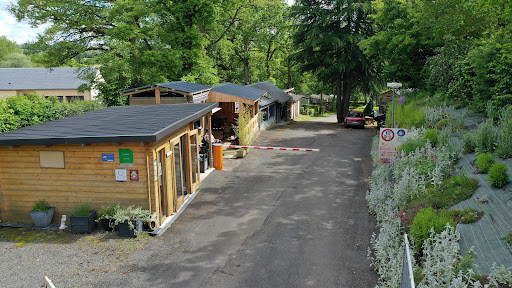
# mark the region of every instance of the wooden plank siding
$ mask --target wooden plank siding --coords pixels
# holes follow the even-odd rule
[[[130,105],[155,105],[156,103],[156,98],[154,97],[142,97],[130,96],[130,97],[129,101]],[[160,97],[160,104],[175,104],[188,103],[187,96],[182,96],[184,97]]]
[[[226,94],[214,91],[210,91],[207,102],[235,102],[244,103],[250,105],[255,105],[255,102],[257,102],[257,100],[255,101],[247,99]]]
[[[20,222],[31,223],[30,211],[35,201],[45,198],[51,205],[56,207],[53,223],[59,223],[63,214],[70,216],[74,205],[82,203],[89,203],[93,209],[99,209],[104,205],[120,203],[122,205],[136,205],[148,209],[149,204],[147,186],[148,182],[146,154],[146,149],[151,149],[150,143],[145,143],[144,146],[140,143],[123,143],[117,146],[113,143],[104,144],[78,145],[53,145],[45,148],[41,145],[31,145],[15,147],[11,150],[8,146],[0,146],[0,203],[1,218],[2,222]],[[122,168],[127,170],[134,169],[139,171],[139,181],[116,182],[115,177],[115,169],[120,168],[119,157],[119,149],[129,149],[133,151],[134,168]],[[39,151],[60,151],[64,153],[65,168],[40,168]],[[116,162],[102,162],[102,153],[114,153]]]

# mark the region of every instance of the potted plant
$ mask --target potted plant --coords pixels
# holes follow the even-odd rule
[[[91,233],[96,227],[96,222],[97,214],[96,210],[91,210],[89,204],[85,203],[81,204],[75,206],[73,210],[72,216],[70,217],[71,227],[71,233]]]
[[[118,228],[118,235],[125,237],[137,237],[142,231],[142,225],[145,223],[149,223],[150,219],[150,211],[143,209],[140,207],[134,207],[134,205],[124,207],[119,207],[114,214],[113,217],[115,219],[114,223]]]
[[[52,221],[54,215],[55,209],[55,207],[51,207],[47,201],[43,199],[44,200],[40,200],[36,201],[33,207],[31,212],[31,216],[36,227],[45,227],[49,225]]]
[[[118,209],[120,208],[119,204],[115,204],[117,205],[113,205],[103,206],[98,212],[98,220],[95,220],[100,223],[102,228],[106,231],[111,231],[115,230],[115,218],[113,217]]]

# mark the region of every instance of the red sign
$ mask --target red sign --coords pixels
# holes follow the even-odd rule
[[[390,141],[394,139],[395,133],[390,129],[386,129],[382,131],[381,136],[384,141]]]
[[[139,175],[138,170],[130,170],[130,181],[139,181]]]

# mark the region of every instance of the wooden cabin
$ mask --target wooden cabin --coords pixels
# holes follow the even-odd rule
[[[221,109],[212,117],[212,126],[216,129],[230,129],[239,116],[240,106],[241,105],[251,110],[249,128],[252,131],[250,139],[255,139],[259,131],[259,101],[262,96],[266,95],[266,91],[252,87],[239,85],[232,83],[225,83],[212,87],[208,97],[207,102],[218,102]]]
[[[121,95],[129,96],[129,101],[130,105],[143,105],[166,104],[195,103],[204,103],[208,97],[211,87],[206,85],[188,82],[186,81],[177,81],[175,82],[161,83],[125,90],[120,92]]]
[[[260,82],[249,85],[248,86],[266,91],[268,93],[260,101],[260,128],[261,130],[269,128],[280,123],[280,122],[289,120],[288,115],[288,111],[290,106],[293,101],[292,97],[286,92],[268,81],[263,81],[265,82]]]
[[[217,103],[137,106],[124,106],[112,107],[20,129],[0,134],[0,218],[2,222],[32,223],[30,211],[36,200],[45,199],[56,209],[53,223],[60,223],[61,215],[69,215],[76,204],[89,203],[94,210],[110,204],[133,205],[150,210],[156,218],[156,225],[160,227],[166,218],[178,210],[187,198],[200,187],[199,153],[201,140],[199,136],[200,132],[210,125],[210,117]]]

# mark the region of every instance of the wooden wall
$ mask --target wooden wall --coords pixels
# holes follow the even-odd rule
[[[35,201],[45,198],[51,205],[56,207],[56,213],[52,223],[60,223],[61,215],[66,214],[69,220],[73,206],[78,203],[90,203],[93,209],[98,209],[105,205],[119,203],[123,205],[133,204],[148,209],[148,171],[146,152],[151,159],[152,150],[151,143],[139,143],[122,143],[117,146],[113,143],[103,144],[93,144],[83,147],[79,145],[56,145],[45,148],[41,145],[37,146],[18,146],[11,149],[7,146],[0,146],[0,210],[2,222],[20,222],[31,223],[30,211]],[[129,149],[133,152],[134,168],[121,168],[126,170],[134,169],[139,171],[139,181],[130,181],[129,176],[127,182],[116,182],[115,177],[115,169],[120,168],[119,157],[119,149]],[[39,151],[64,151],[65,168],[40,168]],[[114,153],[116,162],[102,162],[102,153]]]
[[[154,97],[136,97],[130,96],[129,105],[155,105],[156,98]],[[187,97],[183,96],[185,97],[161,97],[160,100],[160,104],[175,104],[188,103],[187,98]]]

